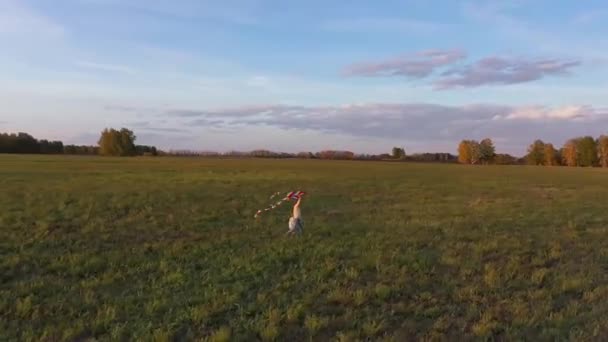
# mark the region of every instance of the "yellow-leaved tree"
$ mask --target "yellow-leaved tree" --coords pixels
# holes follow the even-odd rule
[[[549,166],[553,166],[558,165],[557,155],[557,151],[551,143],[548,143],[544,145],[544,165]]]
[[[105,128],[102,132],[98,142],[99,146],[99,154],[105,156],[132,156],[136,155],[135,141],[136,137],[132,131],[125,128],[120,129],[122,130],[109,129]]]
[[[470,164],[471,162],[471,154],[470,143],[468,140],[464,140],[460,142],[458,149],[458,161],[463,164]]]
[[[459,144],[458,151],[458,159],[460,163],[467,164],[477,164],[482,158],[482,149],[479,142],[472,140],[464,140]]]

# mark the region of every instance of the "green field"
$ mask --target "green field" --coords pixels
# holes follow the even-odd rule
[[[271,160],[210,160],[190,158],[117,158],[30,156],[0,156],[0,340],[208,340],[349,340],[474,339],[479,338],[543,340],[552,339],[599,340],[608,338],[608,171],[602,169],[439,165],[399,163]],[[252,218],[256,210],[267,205],[270,193],[301,189],[310,193],[303,205],[305,234],[298,238],[285,237],[289,208],[284,206],[257,221]]]

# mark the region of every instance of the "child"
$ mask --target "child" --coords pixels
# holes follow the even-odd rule
[[[293,234],[301,234],[303,231],[303,223],[302,221],[300,205],[301,205],[302,197],[300,196],[294,206],[292,215],[289,219],[289,229],[287,233],[288,235]]]

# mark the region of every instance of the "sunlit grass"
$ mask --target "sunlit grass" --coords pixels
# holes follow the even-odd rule
[[[567,339],[602,340],[608,330],[608,210],[608,172],[598,169],[429,165],[420,164],[273,160],[212,160],[181,158],[108,158],[44,156],[0,156],[0,340],[197,340],[201,341],[258,340],[429,340],[489,338],[539,340]],[[267,205],[270,193],[302,189],[309,193],[303,205],[305,232],[300,238],[285,237],[289,208],[283,207],[254,221],[254,212]]]

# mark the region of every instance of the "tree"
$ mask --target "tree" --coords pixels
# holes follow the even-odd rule
[[[16,134],[15,133],[7,134],[9,133],[4,133],[0,135],[0,153],[40,153],[40,145],[38,141],[33,137],[26,133],[20,132]]]
[[[597,165],[598,158],[597,147],[596,141],[591,136],[588,136],[577,139],[578,165],[586,167],[591,166]]]
[[[569,166],[576,166],[578,165],[578,161],[577,142],[575,139],[571,139],[565,144],[561,151],[562,161],[563,164]]]
[[[512,165],[517,164],[517,158],[512,156],[508,154],[497,154],[495,158],[495,163],[499,165]]]
[[[555,152],[555,156],[556,164],[554,165],[562,165],[563,158],[562,155],[562,149],[558,150],[556,148]]]
[[[476,164],[480,161],[481,157],[481,150],[479,142],[473,140],[470,142],[471,160],[471,164]]]
[[[314,158],[314,154],[311,152],[299,152],[296,156],[297,158],[306,159],[310,159]]]
[[[50,141],[46,140],[42,139],[44,140],[39,140],[39,150],[38,152],[42,154],[62,154],[64,149],[63,144],[61,141]]]
[[[459,144],[458,151],[459,155],[458,156],[458,162],[465,164],[475,164],[479,162],[481,158],[481,148],[480,143],[474,140],[464,140]]]
[[[158,151],[156,147],[155,146],[139,145],[135,145],[136,155],[141,156],[156,156],[158,155]]]
[[[38,140],[29,134],[21,132],[17,134],[0,133],[0,153],[14,153],[43,154],[62,154],[64,149],[63,144],[61,141]]]
[[[98,142],[100,154],[106,156],[132,156],[136,155],[136,148],[134,143],[136,138],[133,132],[123,127],[120,131],[113,129],[106,129],[102,132]]]
[[[466,140],[462,140],[464,141],[461,141],[458,147],[458,159],[459,163],[466,164],[470,164],[471,162],[471,154],[470,141]]]
[[[548,143],[544,145],[544,149],[543,153],[544,157],[544,165],[549,166],[553,166],[558,165],[557,151],[556,151],[554,147],[551,143]]]
[[[495,158],[496,154],[495,152],[495,148],[491,139],[487,138],[482,140],[479,144],[479,155],[480,159],[484,164],[488,164],[493,162]]]
[[[136,151],[135,144],[136,137],[132,131],[128,129],[124,128],[123,127],[120,131],[121,144],[123,156],[131,156],[136,155]]]
[[[457,157],[448,153],[416,153],[406,157],[406,160],[410,161],[419,162],[452,162],[458,159]]]
[[[603,167],[608,167],[608,136],[604,135],[603,135],[598,138],[597,144],[597,148],[599,164]]]
[[[392,158],[397,159],[404,159],[406,155],[405,152],[404,148],[394,147],[393,146],[392,153]]]
[[[116,132],[113,128],[112,130],[106,128],[102,131],[101,136],[98,142],[99,148],[99,153],[102,155],[106,155],[110,156],[113,155],[118,155],[119,151],[118,152],[116,148],[117,144],[115,141],[116,137]]]
[[[526,157],[528,164],[533,165],[543,165],[544,159],[545,143],[541,140],[536,140],[535,142],[531,144],[528,148],[528,153]]]

